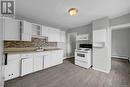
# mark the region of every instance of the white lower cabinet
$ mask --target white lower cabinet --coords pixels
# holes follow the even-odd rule
[[[51,67],[59,64],[63,63],[63,50],[57,50],[53,51],[39,52],[33,53],[17,54],[8,54],[6,57],[7,60],[5,66],[4,65],[5,69],[5,81],[21,76],[23,76],[37,71]]]
[[[22,58],[21,61],[21,76],[23,76],[29,74],[33,72],[33,55],[31,54],[22,54],[21,57]]]
[[[19,54],[9,54],[7,57],[7,62],[4,67],[5,71],[4,69],[4,73],[5,77],[4,75],[5,79],[4,80],[6,81],[20,76],[20,59],[21,61],[20,56]]]
[[[61,50],[57,50],[55,51],[50,51],[44,55],[44,68],[48,68],[59,64],[63,63],[63,51]]]
[[[51,52],[45,52],[44,57],[44,69],[48,68],[52,66],[51,63],[52,65],[51,61],[52,63],[51,56]]]
[[[25,58],[27,59],[22,59],[22,63],[21,72],[21,76],[23,76],[33,72],[33,58]]]
[[[34,53],[33,66],[33,71],[35,72],[43,69],[43,60],[44,56],[43,53],[36,53],[35,55]]]

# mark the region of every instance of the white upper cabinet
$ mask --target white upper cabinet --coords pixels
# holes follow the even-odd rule
[[[48,38],[48,41],[53,42],[60,42],[60,30],[54,28],[50,28],[50,33],[51,31],[50,36],[50,41]]]
[[[44,26],[42,26],[42,36],[44,36],[48,37],[48,41],[51,42],[60,42],[60,30],[58,29],[53,28]]]
[[[42,36],[42,26],[37,24],[32,24],[32,35],[35,36]]]
[[[66,38],[65,31],[60,31],[60,42],[64,42],[65,44]]]
[[[20,22],[22,23],[21,29],[22,27],[22,33],[23,33],[27,34],[32,35],[32,23],[25,21]]]
[[[87,34],[81,34],[83,35],[78,35],[76,38],[76,40],[89,40],[89,35]]]
[[[32,23],[26,21],[22,21],[21,24],[21,40],[24,41],[31,41],[32,33]]]
[[[4,40],[20,40],[20,21],[15,19],[7,18],[6,18],[3,20],[4,24]]]
[[[48,37],[49,35],[49,30],[46,26],[42,26],[42,36]]]

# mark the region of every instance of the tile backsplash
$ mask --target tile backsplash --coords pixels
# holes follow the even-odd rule
[[[4,47],[7,48],[21,48],[32,47],[36,48],[34,47],[57,47],[57,42],[48,42],[48,39],[46,37],[42,38],[38,38],[32,37],[32,41],[31,42],[29,41],[6,41],[8,40],[4,41]]]

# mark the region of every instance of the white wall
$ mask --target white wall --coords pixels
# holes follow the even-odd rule
[[[124,28],[122,29],[117,29],[112,31],[112,56],[128,57],[130,57],[130,28]]]
[[[79,27],[70,29],[67,30],[67,33],[71,33],[76,32],[78,34],[76,35],[85,34],[89,34],[89,43],[92,43],[92,23],[88,24],[84,26]]]
[[[92,43],[92,23],[89,24],[88,25],[82,26],[80,27],[69,29],[66,32],[67,32],[66,35],[67,36],[67,43],[66,43],[68,47],[66,49],[67,49],[67,57],[69,57],[70,54],[71,54],[70,52],[70,47],[69,46],[70,46],[70,42],[68,41],[68,34],[70,34],[70,33],[77,33],[77,35],[80,35],[80,34],[89,34],[89,40],[88,43],[90,43],[91,44]],[[75,46],[76,45],[76,42],[73,40],[72,41],[74,41],[74,42],[71,43],[75,43],[73,46]],[[73,48],[76,48],[76,47],[73,47]],[[72,54],[74,53],[74,52]],[[74,50],[73,50],[74,51]]]
[[[117,17],[116,17],[110,20],[110,26],[114,26],[126,24],[130,23],[130,13],[124,15]]]
[[[93,31],[96,30],[96,31],[99,30],[106,30],[106,40],[105,47],[101,48],[94,47],[93,50],[93,69],[108,73],[110,72],[111,66],[111,31],[109,27],[109,18],[107,17],[103,17],[105,18],[98,19],[93,22]],[[100,38],[98,37],[94,37],[94,32],[93,35],[93,41],[97,40],[94,38]],[[103,37],[105,37],[104,35]]]
[[[3,53],[3,23],[1,17],[0,19],[0,87],[4,86],[3,85],[3,72],[2,65],[2,61],[3,57],[2,59]]]

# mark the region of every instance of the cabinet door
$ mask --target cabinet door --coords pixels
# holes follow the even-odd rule
[[[60,64],[63,62],[63,57],[61,57],[63,53],[62,51],[56,50],[57,51],[52,51],[51,59],[52,61],[51,60],[52,66]]]
[[[48,41],[50,42],[51,41],[51,37],[52,33],[51,32],[50,27],[42,26],[42,36],[48,37]]]
[[[42,36],[42,26],[37,24],[32,24],[32,35],[35,36]]]
[[[54,38],[55,40],[56,38],[56,34],[54,30],[52,28],[48,27],[47,29],[49,30],[47,30],[48,34],[48,41],[51,42],[55,42]]]
[[[42,26],[42,36],[48,37],[47,27],[46,26]]]
[[[60,42],[65,42],[65,37],[66,39],[65,35],[66,36],[64,31],[61,31],[60,34]]]
[[[61,31],[59,29],[55,29],[56,39],[55,37],[56,42],[61,42],[60,39],[60,35]]]
[[[5,70],[4,73],[5,71],[4,75],[5,73],[5,81],[11,79],[15,78],[20,76],[20,59],[21,61],[20,56],[19,54],[8,54],[7,59],[7,65],[4,66]]]
[[[31,41],[32,33],[32,24],[28,22],[24,21],[22,21],[21,24],[21,30],[22,28],[21,36],[21,40],[24,41]]]
[[[4,40],[20,40],[20,21],[19,20],[11,19],[5,19],[4,22]]]
[[[33,58],[24,58],[26,59],[22,59],[22,63],[21,72],[21,76],[23,76],[33,72]]]
[[[4,73],[5,71],[4,75],[5,73],[5,81],[8,80],[15,78],[20,76],[20,55],[18,54],[9,54],[7,57],[7,65],[4,66],[5,70]]]
[[[21,25],[22,29],[22,33],[23,33],[27,34],[32,35],[32,23],[26,21],[22,21],[22,27]]]
[[[57,65],[58,60],[57,51],[52,51],[51,54],[51,66],[53,66]]]
[[[28,34],[23,33],[21,34],[22,36],[21,40],[24,41],[31,41],[32,36]]]
[[[59,56],[59,57],[62,61],[64,58],[63,59],[64,55],[64,50],[58,50],[59,54],[58,52]]]
[[[5,66],[5,81],[11,79],[15,78],[20,76],[20,61],[14,60],[15,61],[10,61],[9,60],[8,65]]]
[[[44,58],[44,69],[51,67],[52,65],[51,60],[52,62],[51,58],[50,53],[49,55],[45,55]]]
[[[57,64],[59,64],[63,63],[63,57],[64,51],[62,50],[58,50],[57,53],[57,60],[58,60]]]
[[[34,54],[33,67],[33,71],[35,71],[33,72],[38,71],[43,69],[43,57],[45,56],[41,55]]]

